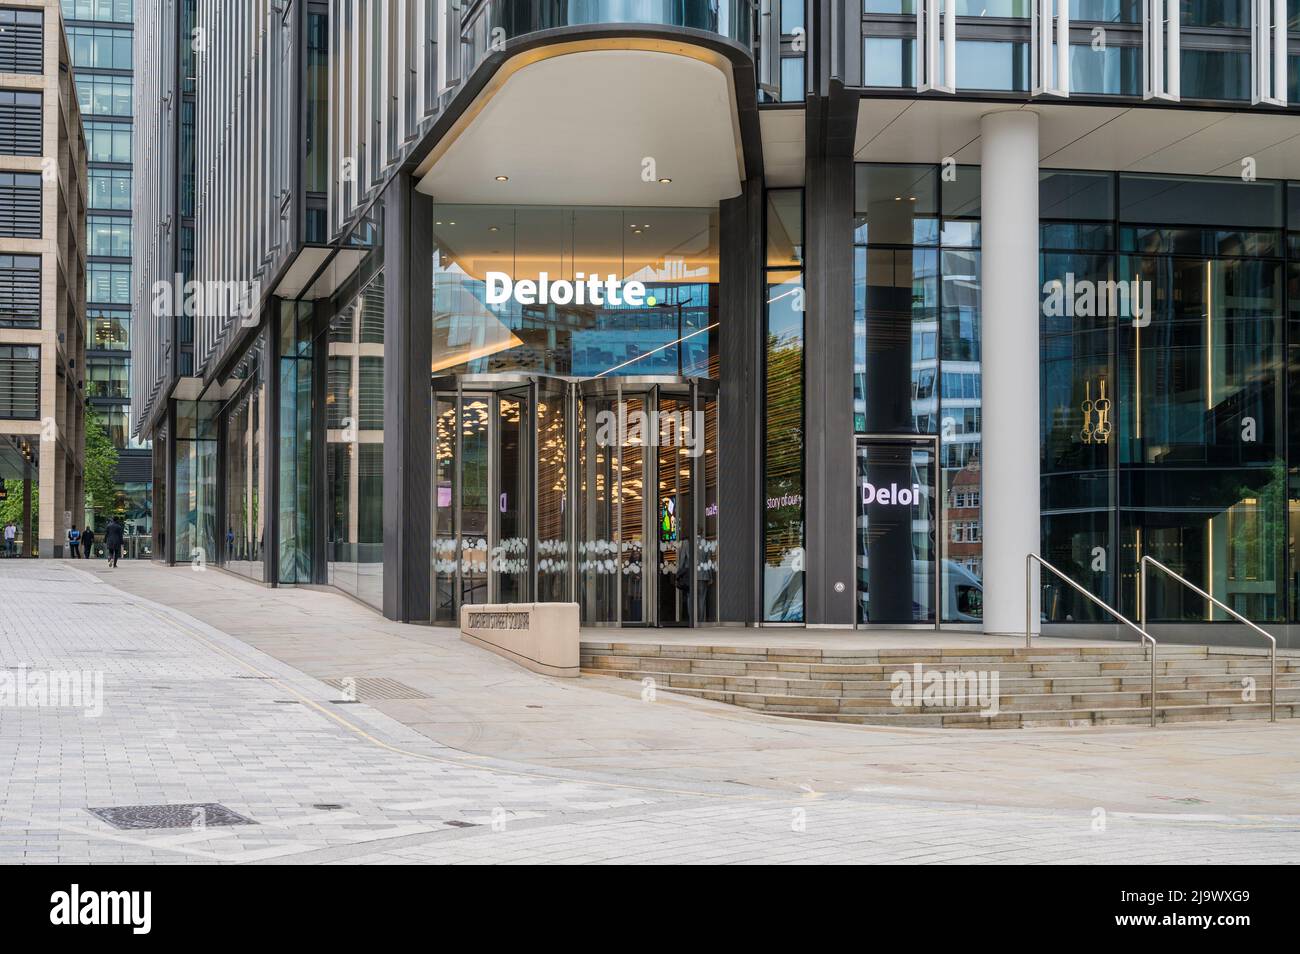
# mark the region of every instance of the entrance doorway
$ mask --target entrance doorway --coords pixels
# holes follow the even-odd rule
[[[713,380],[648,377],[575,380],[541,376],[462,376],[434,381],[433,543],[432,578],[435,622],[455,622],[464,603],[576,601],[586,625],[687,626],[717,622],[718,519],[717,386]]]
[[[857,623],[874,625],[937,625],[940,617],[937,469],[937,441],[932,438],[871,437],[856,441],[856,476],[857,526],[855,551],[857,592]]]

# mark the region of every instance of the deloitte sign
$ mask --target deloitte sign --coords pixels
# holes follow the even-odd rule
[[[919,503],[921,496],[919,484],[913,484],[911,488],[901,488],[895,483],[891,483],[889,487],[877,487],[869,481],[862,481],[862,505],[875,503],[883,505],[911,506]]]
[[[515,282],[508,274],[489,270],[486,277],[486,303],[491,306],[500,305],[513,301],[521,305],[555,305],[581,304],[640,307],[657,305],[655,296],[646,294],[644,283],[635,280],[624,282],[611,275],[605,279],[577,271],[574,281],[562,280],[551,281],[547,272],[541,272],[537,280],[522,280]]]

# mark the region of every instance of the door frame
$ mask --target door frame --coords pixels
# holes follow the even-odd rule
[[[943,561],[946,549],[942,524],[942,478],[939,455],[941,442],[937,435],[911,435],[903,434],[855,433],[852,439],[853,466],[852,481],[852,498],[854,502],[854,527],[851,565],[854,590],[854,629],[871,630],[907,629],[928,630],[940,630],[943,621],[942,588]],[[858,484],[859,448],[871,444],[891,444],[925,448],[931,451],[935,501],[933,521],[935,534],[933,595],[934,605],[934,622],[888,623],[859,622],[858,569],[857,562],[861,514],[861,496]]]

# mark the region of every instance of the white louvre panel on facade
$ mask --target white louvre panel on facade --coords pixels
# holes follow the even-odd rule
[[[134,253],[131,334],[132,352],[131,427],[139,432],[171,371],[174,327],[170,317],[153,315],[154,288],[159,281],[171,285],[176,267],[179,220],[177,201],[177,128],[179,113],[177,26],[179,0],[159,0],[154,14],[137,18],[134,27],[134,62],[149,66],[138,70],[134,82],[134,169],[132,203],[132,239]]]
[[[956,92],[956,23],[955,14],[956,0],[918,0],[916,9],[917,27],[917,92],[933,91],[951,93]]]
[[[1252,0],[1252,103],[1287,106],[1287,0]]]
[[[1031,52],[1032,92],[1036,97],[1043,94],[1068,97],[1070,89],[1070,35],[1069,0],[1034,0],[1031,23]]]
[[[292,235],[290,143],[297,139],[291,105],[294,28],[292,9],[268,0],[209,0],[199,4],[196,27],[203,47],[196,62],[198,130],[195,147],[195,278],[209,299],[254,304],[289,247]],[[241,320],[236,308],[229,308],[195,318],[195,373],[204,372],[227,332]]]
[[[1181,83],[1180,78],[1181,57],[1179,4],[1173,0],[1143,0],[1142,14],[1143,64],[1143,99],[1162,99],[1176,102],[1180,100]]]

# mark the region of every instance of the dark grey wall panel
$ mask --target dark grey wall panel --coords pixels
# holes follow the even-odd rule
[[[391,181],[384,194],[385,311],[384,420],[384,616],[398,621],[427,621],[430,615],[431,463],[432,265],[432,204],[430,198],[414,190],[412,176],[403,173]]]
[[[752,178],[746,181],[741,196],[720,203],[721,260],[720,281],[722,292],[719,335],[720,383],[719,408],[720,505],[719,512],[719,611],[722,622],[755,623],[759,613],[761,558],[759,539],[762,382],[763,306],[761,268],[764,250],[762,182]]]

